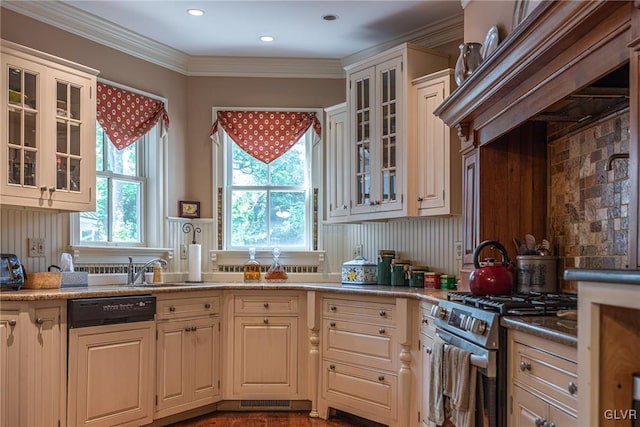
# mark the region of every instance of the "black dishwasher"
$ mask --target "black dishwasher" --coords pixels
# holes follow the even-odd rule
[[[156,311],[156,297],[152,295],[137,295],[133,296],[102,297],[70,299],[67,304],[68,328],[76,328],[116,324],[137,322],[154,320]]]

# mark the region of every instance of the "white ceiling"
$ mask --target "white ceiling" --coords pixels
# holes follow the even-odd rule
[[[189,75],[287,76],[340,78],[344,76],[343,66],[404,42],[412,41],[431,48],[461,41],[463,28],[461,0],[218,0],[3,0],[1,6],[165,67]],[[206,13],[201,18],[186,14],[188,8],[200,8]],[[266,34],[274,36],[276,40],[268,45],[260,41],[259,37]],[[326,21],[321,18],[328,14],[338,15],[335,21]]]

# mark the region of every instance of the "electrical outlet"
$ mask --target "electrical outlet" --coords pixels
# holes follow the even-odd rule
[[[184,260],[188,258],[187,253],[187,245],[185,244],[181,244],[180,247],[180,259]]]
[[[29,253],[29,257],[45,257],[44,238],[29,238],[28,241]]]
[[[353,246],[353,250],[352,250],[354,258],[361,257],[363,254],[363,248],[362,244],[356,244]]]
[[[462,242],[460,241],[456,241],[455,244],[455,254],[456,260],[461,260],[462,258],[463,249],[462,248]]]

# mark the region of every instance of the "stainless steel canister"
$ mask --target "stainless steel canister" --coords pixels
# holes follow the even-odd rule
[[[517,291],[526,293],[529,292],[557,292],[558,289],[557,284],[557,267],[558,257],[553,256],[527,255],[521,255],[516,257],[517,263]]]

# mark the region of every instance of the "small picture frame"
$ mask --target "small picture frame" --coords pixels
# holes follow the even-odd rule
[[[179,201],[179,216],[185,218],[200,218],[200,202],[196,201]]]

